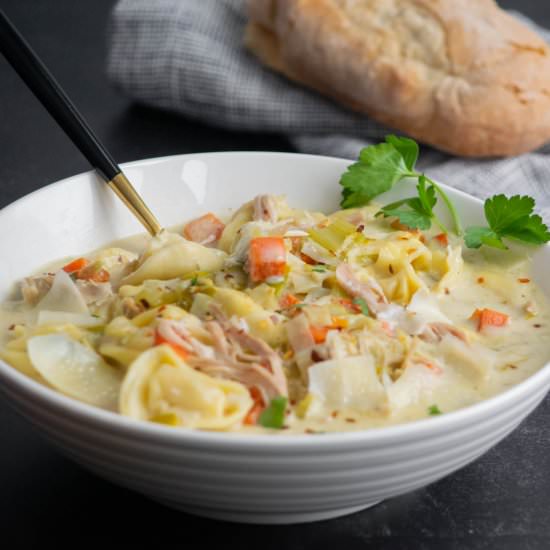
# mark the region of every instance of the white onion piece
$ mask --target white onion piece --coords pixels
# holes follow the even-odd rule
[[[52,286],[48,292],[44,297],[36,306],[36,311],[46,310],[53,311],[58,311],[70,313],[89,313],[88,308],[83,298],[69,275],[64,270],[59,270],[54,277]]]
[[[76,326],[89,328],[92,327],[100,326],[105,323],[101,318],[95,317],[91,315],[82,313],[71,313],[60,311],[41,310],[38,314],[37,325],[68,324],[72,324]]]
[[[122,377],[118,371],[109,365],[94,351],[74,340],[64,334],[51,334],[29,338],[27,346],[29,357],[34,367],[53,387],[70,396],[99,407],[115,410],[117,406],[118,398]]]
[[[319,397],[327,407],[338,409],[344,407],[348,407],[359,412],[380,411],[387,411],[387,394],[376,374],[373,358],[369,355],[363,355],[341,359],[324,361],[316,364],[309,368],[308,372],[309,380],[309,392]]]

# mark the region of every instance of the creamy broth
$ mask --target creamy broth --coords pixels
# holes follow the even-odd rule
[[[37,279],[27,281],[22,300],[19,292],[0,309],[1,357],[26,374],[73,397],[138,418],[183,427],[253,433],[319,433],[381,427],[450,412],[488,398],[511,387],[540,369],[549,360],[550,312],[547,299],[531,278],[531,261],[526,251],[464,251],[458,238],[437,236],[435,229],[423,233],[392,227],[389,221],[374,217],[376,207],[340,212],[331,216],[290,209],[282,198],[263,199],[275,213],[258,210],[258,201],[243,206],[230,220],[205,219],[183,230],[187,238],[165,236],[157,242],[142,234],[107,245],[114,253],[87,253],[88,264],[67,275],[68,257],[37,271]],[[258,420],[280,395],[287,398],[286,415],[277,432]],[[284,260],[255,265],[254,246],[284,244]],[[90,366],[81,383],[84,388],[93,374],[100,383],[89,393],[75,386],[74,361]],[[495,319],[476,316],[475,310],[497,312]],[[64,297],[57,302],[51,297],[57,284]],[[173,235],[181,235],[184,226],[170,229]],[[273,249],[258,252],[273,258]]]

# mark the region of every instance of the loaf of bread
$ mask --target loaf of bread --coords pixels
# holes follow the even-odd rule
[[[520,22],[500,9],[493,0],[249,0],[249,21],[245,40],[248,47],[268,66],[292,79],[425,143],[455,154],[475,157],[516,155],[536,148],[550,140],[550,49],[540,37]]]

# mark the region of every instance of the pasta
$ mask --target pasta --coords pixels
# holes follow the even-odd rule
[[[17,302],[4,304],[0,316],[5,326],[0,357],[25,375],[72,398],[139,420],[178,428],[255,433],[317,433],[373,428],[448,412],[486,398],[526,378],[550,357],[544,342],[550,335],[550,310],[545,298],[529,276],[530,259],[520,255],[505,258],[500,252],[464,251],[458,238],[432,230],[412,230],[377,215],[377,205],[325,214],[291,208],[282,197],[260,195],[240,207],[230,219],[223,221],[211,212],[145,242],[142,236],[71,260],[21,280]]]

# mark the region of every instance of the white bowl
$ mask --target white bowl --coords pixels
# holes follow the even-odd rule
[[[80,403],[46,388],[0,361],[0,393],[12,406],[28,419],[64,453],[102,477],[190,513],[228,520],[256,523],[293,523],[331,518],[363,509],[381,500],[422,487],[468,464],[506,436],[541,402],[550,387],[550,365],[504,393],[463,410],[398,426],[357,432],[316,435],[294,435],[256,436],[192,431],[139,422]],[[340,159],[277,153],[217,153],[185,155],[130,163],[125,166],[127,174],[164,225],[169,226],[206,211],[237,207],[261,191],[287,195],[291,204],[328,211],[337,209],[340,194],[339,177],[349,162]],[[6,236],[0,242],[0,299],[5,297],[13,281],[62,256],[80,254],[142,229],[94,173],[85,173],[51,185],[29,195],[0,211],[0,234]],[[466,223],[481,222],[481,202],[447,187]],[[550,247],[545,246],[535,253],[535,280],[550,294],[550,279],[543,276],[550,265]],[[384,201],[410,191],[410,183],[402,183]]]

